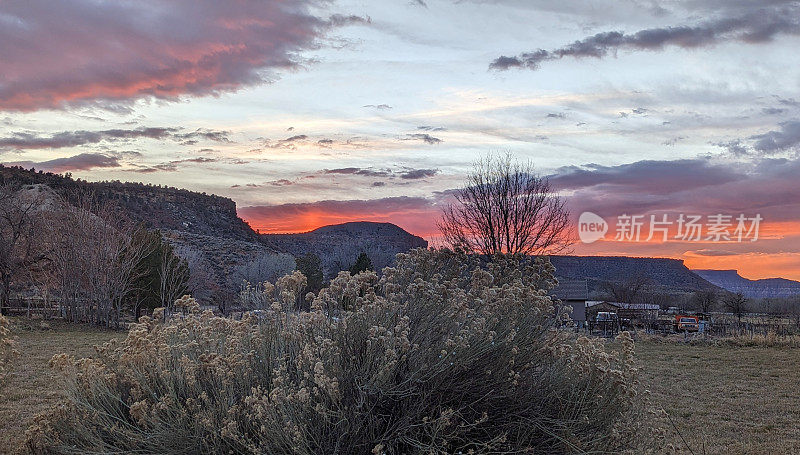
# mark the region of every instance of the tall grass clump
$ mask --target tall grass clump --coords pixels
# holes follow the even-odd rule
[[[0,390],[4,385],[12,363],[18,353],[15,349],[15,344],[12,338],[9,326],[10,324],[8,319],[4,316],[0,315]]]
[[[312,299],[310,312],[296,311],[300,286],[275,286],[270,308],[238,321],[197,313],[165,323],[144,317],[121,343],[101,347],[95,360],[56,356],[52,362],[66,373],[68,400],[58,408],[40,417],[29,431],[29,446],[34,452],[87,453],[188,453],[367,454],[524,453],[609,453],[628,449],[637,432],[632,339],[623,335],[621,354],[612,354],[585,338],[577,340],[559,329],[562,315],[546,293],[553,286],[552,268],[547,261],[501,256],[490,262],[458,252],[419,249],[397,257],[396,267],[384,269],[381,277],[370,271],[353,276],[344,271]]]

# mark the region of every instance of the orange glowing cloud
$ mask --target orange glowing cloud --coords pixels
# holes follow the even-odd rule
[[[31,0],[24,2],[3,3],[2,16],[13,19],[0,28],[0,42],[11,44],[0,47],[0,61],[4,61],[0,79],[0,110],[34,111],[39,109],[56,108],[75,102],[114,101],[126,102],[144,97],[173,98],[183,95],[200,96],[219,93],[270,81],[269,70],[296,66],[297,52],[314,47],[329,28],[360,20],[356,18],[335,16],[328,20],[318,18],[309,11],[318,3],[308,0],[291,0],[276,2],[249,0],[238,2],[236,7],[212,0],[158,0],[144,5],[133,2],[89,2],[74,0],[55,2]]]
[[[291,233],[306,232],[327,225],[355,221],[391,222],[417,235],[428,238],[436,233],[435,221],[439,213],[434,202],[426,198],[408,197],[395,197],[372,200],[324,201],[309,203],[287,204],[268,206],[241,207],[238,212],[240,216],[261,233]]]

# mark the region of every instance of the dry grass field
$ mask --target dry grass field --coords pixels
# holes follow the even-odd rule
[[[800,453],[800,348],[711,346],[673,343],[641,342],[636,345],[642,381],[651,392],[655,403],[665,409],[695,454],[779,454]],[[679,438],[673,443],[690,453]]]
[[[651,392],[655,403],[666,409],[695,454],[745,454],[800,453],[800,348],[742,347],[695,345],[646,341],[638,343],[637,348],[643,383]],[[54,353],[65,352],[78,356],[93,355],[93,346],[125,334],[89,327],[50,322],[43,328],[39,323],[16,319],[13,327],[21,354],[8,381],[0,392],[0,453],[24,453],[24,433],[34,415],[57,403],[63,397],[57,376],[48,368],[48,361]],[[690,453],[678,438],[673,444],[682,447],[685,453]]]
[[[44,325],[37,320],[29,321],[23,318],[13,318],[12,323],[12,330],[17,342],[16,348],[20,353],[14,364],[11,375],[0,391],[0,454],[9,454],[24,453],[25,431],[36,414],[45,410],[56,404],[63,397],[58,375],[49,368],[48,364],[51,357],[56,353],[63,352],[80,357],[88,357],[94,354],[93,346],[101,344],[115,337],[124,337],[123,332],[105,330],[90,326],[69,324],[56,321],[49,321]]]

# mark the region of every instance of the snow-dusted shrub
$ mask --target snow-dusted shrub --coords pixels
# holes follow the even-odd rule
[[[310,312],[295,312],[289,294],[276,293],[271,309],[236,320],[215,317],[209,312],[163,323],[144,317],[121,344],[104,346],[95,360],[56,356],[52,362],[67,374],[69,401],[39,418],[29,432],[29,447],[38,452],[233,453],[322,454],[567,453],[608,453],[627,448],[640,425],[634,420],[636,371],[633,366],[633,344],[627,333],[621,337],[621,354],[606,352],[601,345],[584,338],[577,340],[558,328],[560,316],[546,292],[552,285],[552,268],[546,261],[499,257],[487,265],[475,257],[448,251],[417,250],[398,256],[396,267],[385,269],[380,279],[375,273],[341,274],[313,300]]]

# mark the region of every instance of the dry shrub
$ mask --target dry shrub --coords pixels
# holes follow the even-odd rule
[[[0,389],[5,385],[5,380],[10,370],[10,367],[14,359],[19,354],[15,349],[15,344],[11,336],[11,332],[9,326],[9,320],[4,316],[0,315]]]
[[[95,360],[54,357],[53,363],[67,373],[69,401],[38,419],[29,431],[29,446],[34,452],[241,453],[360,454],[529,453],[609,453],[628,448],[639,432],[632,338],[623,333],[619,353],[607,352],[598,342],[574,338],[557,328],[560,315],[545,291],[552,286],[552,267],[546,262],[504,257],[485,265],[477,258],[451,251],[418,250],[398,256],[396,267],[385,269],[381,279],[374,273],[341,274],[312,301],[310,312],[295,312],[290,290],[268,310],[236,320],[214,317],[209,311],[162,323],[146,317],[132,327],[126,341],[101,347]]]

